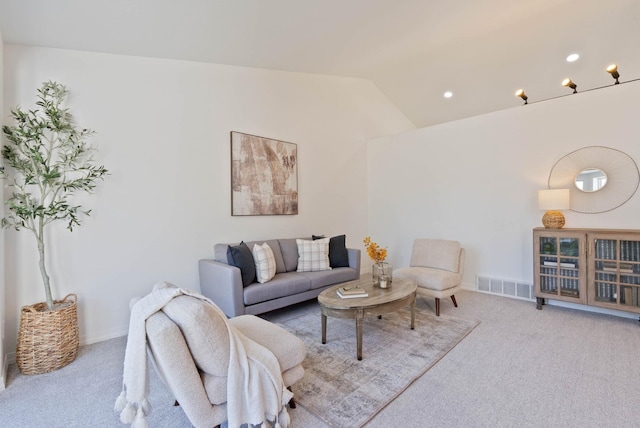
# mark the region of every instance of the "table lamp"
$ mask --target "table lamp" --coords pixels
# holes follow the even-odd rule
[[[565,218],[560,210],[565,210],[570,208],[570,189],[546,189],[538,191],[538,204],[540,209],[547,210],[542,218],[542,222],[545,228],[559,229],[563,227],[565,223]]]

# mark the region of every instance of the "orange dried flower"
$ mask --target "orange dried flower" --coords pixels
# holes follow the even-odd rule
[[[370,237],[366,237],[363,241],[366,249],[369,256],[375,263],[380,263],[385,261],[387,255],[387,251],[386,248],[380,248],[377,243],[371,241]]]

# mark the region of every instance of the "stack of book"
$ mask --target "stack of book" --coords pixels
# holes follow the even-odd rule
[[[339,297],[344,299],[349,298],[359,298],[368,297],[368,294],[365,289],[364,289],[359,286],[352,286],[350,287],[342,287],[337,290],[337,294]]]

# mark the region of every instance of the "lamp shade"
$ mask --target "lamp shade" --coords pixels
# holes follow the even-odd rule
[[[538,195],[538,201],[539,209],[544,210],[565,210],[570,208],[570,189],[545,189],[543,190],[539,190]]]

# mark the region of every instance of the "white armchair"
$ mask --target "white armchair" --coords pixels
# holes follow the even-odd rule
[[[435,298],[437,317],[440,313],[440,298],[450,297],[456,308],[457,304],[454,294],[461,289],[465,257],[465,251],[457,241],[434,239],[415,239],[410,262],[410,266],[394,270],[393,275],[396,278],[410,279],[416,282],[418,293]]]
[[[229,319],[223,319],[207,305],[192,296],[180,296],[175,298],[162,309],[148,318],[146,322],[148,353],[155,369],[161,379],[166,385],[195,428],[218,426],[227,420],[227,382],[235,380],[227,378],[230,355],[229,335],[225,323],[230,323],[238,332],[273,352],[280,365],[284,387],[290,387],[304,376],[302,364],[307,351],[302,340],[278,326],[253,315],[244,315]],[[291,398],[290,407],[295,409],[295,401]]]

